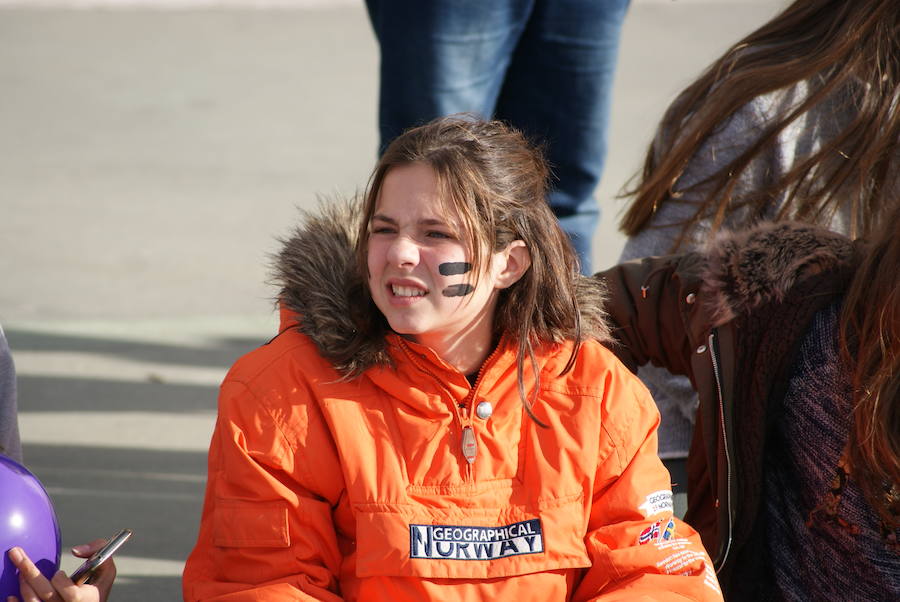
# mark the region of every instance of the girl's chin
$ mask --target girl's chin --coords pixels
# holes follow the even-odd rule
[[[415,340],[416,338],[425,333],[420,329],[408,324],[402,324],[393,323],[389,322],[392,330],[399,335],[409,340]]]
[[[430,331],[430,330],[421,325],[411,324],[409,322],[395,321],[389,321],[388,322],[393,332],[407,340],[418,343],[422,342],[423,337],[427,337]]]

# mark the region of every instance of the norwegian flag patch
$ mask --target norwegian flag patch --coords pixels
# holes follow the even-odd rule
[[[671,539],[675,534],[675,524],[673,518],[669,518],[665,526],[662,527],[663,519],[657,520],[640,532],[638,539],[638,545],[644,545],[648,543],[665,541]]]

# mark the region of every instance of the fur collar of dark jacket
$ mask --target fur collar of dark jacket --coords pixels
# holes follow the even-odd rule
[[[848,269],[853,263],[855,245],[847,237],[812,225],[790,222],[764,223],[749,230],[719,233],[706,250],[707,262],[701,291],[711,313],[713,326],[719,326],[771,300],[780,301],[798,283],[823,272]]]
[[[373,313],[360,312],[361,304],[369,302],[357,273],[354,250],[358,235],[357,227],[361,208],[359,199],[322,201],[316,211],[302,211],[300,223],[289,237],[282,240],[283,246],[274,263],[274,282],[280,289],[278,302],[298,315],[297,327],[314,342],[322,356],[330,361],[340,373],[346,376],[358,374],[370,366],[389,363],[384,336],[364,341],[353,320]],[[611,341],[604,305],[606,288],[597,279],[581,277],[576,284],[584,337],[606,342]]]

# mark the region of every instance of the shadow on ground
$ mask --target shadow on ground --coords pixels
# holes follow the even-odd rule
[[[216,411],[216,386],[175,384],[159,382],[125,382],[109,380],[35,376],[18,376],[19,403],[20,411],[39,412],[68,412],[88,409],[92,411],[186,413],[202,410]],[[91,400],[87,407],[82,400]]]
[[[131,527],[137,532],[129,544],[128,555],[182,561],[193,542],[195,531],[182,527],[186,523],[196,524],[201,506],[206,472],[206,454],[202,452],[178,452],[116,448],[58,446],[29,444],[23,448],[29,469],[35,473],[50,493],[62,523],[64,541],[73,544],[98,537],[111,535],[120,528]],[[107,524],[110,534],[98,533],[97,529]],[[138,519],[142,525],[139,529],[135,524]]]
[[[214,418],[218,385],[167,382],[150,376],[145,380],[121,380],[113,367],[105,374],[82,378],[41,373],[40,354],[65,352],[131,360],[138,363],[210,370],[221,369],[222,376],[235,359],[266,341],[234,338],[205,341],[201,346],[53,334],[12,328],[5,330],[15,357],[16,353],[31,352],[31,369],[17,378],[25,462],[45,486],[52,499],[62,533],[64,558],[72,545],[111,536],[123,527],[135,531],[132,538],[120,552],[119,573],[112,600],[181,600],[180,572],[196,538],[205,484],[208,431],[193,433],[199,416],[204,424]],[[71,418],[72,422],[59,427],[88,438],[90,443],[58,442],[22,427]],[[129,439],[131,432],[140,440]]]
[[[74,352],[96,354],[145,362],[200,367],[228,367],[241,355],[266,342],[264,339],[222,337],[209,341],[208,345],[203,347],[155,343],[133,340],[112,339],[96,337],[54,334],[13,328],[3,328],[14,354],[18,351],[47,352]]]
[[[132,528],[135,534],[119,554],[143,560],[137,574],[129,573],[127,564],[120,563],[120,579],[116,583],[114,599],[141,600],[180,600],[180,567],[194,544],[201,510],[206,470],[206,454],[201,452],[181,452],[135,449],[33,444],[25,446],[24,453],[29,467],[42,482],[53,500],[62,533],[65,556],[70,546],[102,537],[109,537],[122,528]]]

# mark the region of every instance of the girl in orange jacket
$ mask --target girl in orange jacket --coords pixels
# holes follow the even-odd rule
[[[602,284],[579,276],[576,257],[545,201],[549,173],[539,153],[516,132],[499,123],[447,117],[409,131],[393,142],[379,161],[361,206],[334,206],[308,218],[278,258],[283,328],[275,339],[236,362],[221,387],[218,418],[210,449],[207,491],[198,540],[184,570],[184,599],[229,601],[346,600],[475,600],[722,599],[714,572],[696,533],[673,516],[669,476],[656,455],[657,410],[644,387],[601,343],[609,338],[601,309]]]

